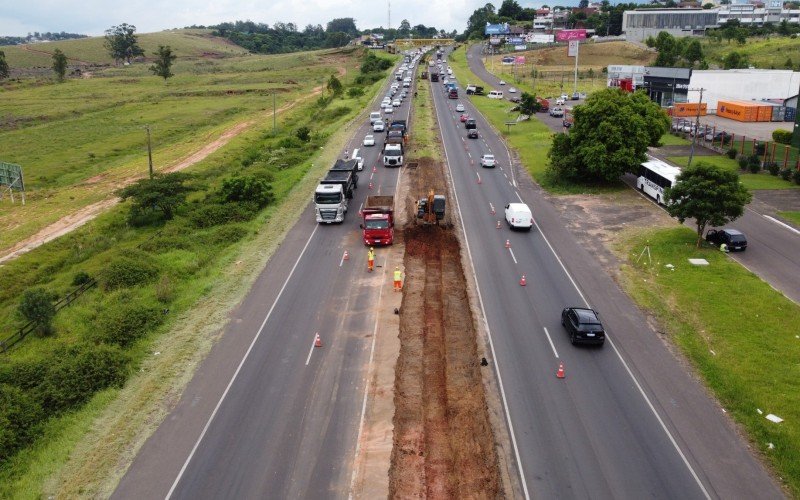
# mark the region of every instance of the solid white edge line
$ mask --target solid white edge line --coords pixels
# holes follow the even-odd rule
[[[513,260],[515,264],[518,264],[517,259],[516,260],[515,256],[513,252],[513,249],[509,248],[508,249]]]
[[[185,461],[166,496],[165,499],[170,499],[173,493],[210,426],[217,413],[239,373],[260,336],[273,311],[281,297],[289,281],[293,275],[298,265],[320,225],[317,224],[305,244],[285,281],[263,321],[257,333],[251,342],[247,350],[236,369],[214,409],[208,419],[200,435],[197,439],[189,455]]]
[[[800,231],[781,221],[780,221],[773,217],[768,215],[761,215],[765,218],[795,233],[796,234],[800,235]]]
[[[314,350],[317,336],[319,334],[315,334],[314,338],[312,341],[311,347],[306,361],[304,365],[308,366]]]
[[[520,202],[520,203],[524,203],[520,195],[517,191],[514,191],[515,195],[516,195]]]
[[[442,139],[443,150],[445,154],[447,167],[453,188],[453,194],[459,219],[467,248],[467,252],[471,267],[482,314],[484,326],[486,330],[492,356],[494,362],[495,374],[497,378],[500,391],[509,432],[514,450],[517,467],[521,482],[525,499],[529,500],[530,498],[519,451],[514,432],[507,400],[499,368],[499,364],[496,355],[490,328],[488,322],[477,275],[471,253],[468,237],[461,212],[455,183],[452,174],[446,142]],[[438,107],[434,97],[434,105],[441,129],[441,121]]]
[[[711,497],[697,474],[657,411],[638,380],[629,367],[627,363],[609,336],[606,338],[645,401],[677,452],[702,491],[706,498],[710,499]],[[587,308],[591,307],[587,300],[560,258],[554,249],[538,224],[534,218],[534,223],[551,252],[557,260],[566,275],[581,298],[584,304]]]
[[[552,340],[549,334],[547,327],[544,327],[544,331],[546,335],[554,354],[554,355],[557,360],[559,356]]]

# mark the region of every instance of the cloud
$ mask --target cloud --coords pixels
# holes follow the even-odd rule
[[[134,24],[140,33],[150,32],[193,25],[211,25],[226,21],[245,20],[270,24],[277,22],[294,23],[302,29],[308,24],[325,24],[333,18],[353,17],[359,30],[387,25],[388,11],[388,0],[307,0],[300,2],[293,0],[279,0],[268,2],[261,0],[216,0],[212,2],[195,0],[174,0],[167,2],[152,0],[129,0],[125,2],[115,2],[111,8],[106,0],[31,0],[27,1],[4,1],[4,12],[0,20],[0,35],[25,35],[30,31],[62,31],[101,36],[106,28],[123,23]],[[475,9],[485,4],[485,0],[449,0],[445,2],[433,2],[429,0],[394,0],[391,5],[391,25],[396,28],[403,19],[407,19],[412,26],[421,24],[447,30],[464,31],[468,18]]]

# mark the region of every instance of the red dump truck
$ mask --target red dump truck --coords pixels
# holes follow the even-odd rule
[[[365,245],[369,246],[380,245],[390,245],[393,243],[394,231],[393,208],[394,202],[394,197],[387,195],[372,195],[367,197],[362,210],[363,222],[360,226],[363,231],[363,238]]]

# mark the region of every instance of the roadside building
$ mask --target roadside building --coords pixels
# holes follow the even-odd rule
[[[697,89],[703,88],[703,102],[707,102],[710,113],[717,109],[717,100],[761,101],[786,100],[797,96],[800,86],[800,72],[784,70],[737,69],[735,70],[695,70],[691,73],[690,88]],[[700,92],[689,92],[689,102],[698,102]],[[786,105],[796,108],[796,100],[791,104]]]
[[[693,36],[703,36],[708,29],[718,27],[718,9],[636,9],[624,12],[622,30],[628,40],[642,41],[651,36],[656,37],[660,31],[665,31],[676,37]]]
[[[688,101],[688,93],[692,71],[690,68],[645,67],[643,78],[643,87],[653,101],[664,107],[672,106],[677,103],[684,103]]]

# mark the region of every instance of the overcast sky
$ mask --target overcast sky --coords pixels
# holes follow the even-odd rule
[[[250,20],[271,25],[276,22],[295,23],[301,29],[308,24],[325,24],[333,18],[353,17],[359,30],[387,25],[387,0],[135,0],[119,1],[97,0],[0,0],[0,36],[24,36],[31,32],[61,32],[100,35],[111,26],[126,23],[135,25],[139,34],[194,25],[211,25],[226,21]],[[455,29],[460,32],[465,29],[468,18],[475,9],[485,4],[487,0],[391,0],[391,25],[396,28],[402,19],[408,19],[412,26],[420,24],[450,31]],[[533,2],[519,1],[524,7],[533,6]],[[492,2],[498,9],[502,0]]]

